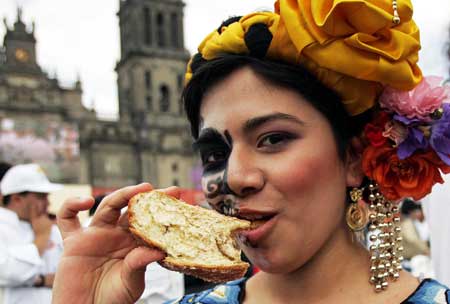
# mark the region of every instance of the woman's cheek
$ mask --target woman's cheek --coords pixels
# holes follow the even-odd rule
[[[317,178],[322,175],[321,170],[320,159],[313,158],[296,157],[298,158],[286,159],[284,161],[276,162],[276,170],[273,170],[274,181],[283,192],[296,191],[315,183],[317,183]]]

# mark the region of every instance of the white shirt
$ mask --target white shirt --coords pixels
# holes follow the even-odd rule
[[[429,226],[426,220],[422,221],[417,220],[413,220],[414,227],[415,227],[418,234],[421,240],[425,241],[429,241],[430,239]]]
[[[184,275],[178,272],[170,271],[162,267],[155,262],[147,266],[145,274],[145,289],[140,299],[137,303],[154,304],[159,304],[177,298],[179,298],[184,295]]]
[[[61,236],[55,224],[52,228],[48,245],[41,258],[37,248],[33,242],[35,237],[31,225],[27,222],[20,220],[15,212],[2,207],[0,207],[0,287],[3,287],[3,304],[17,304],[21,303],[44,304],[51,303],[51,289],[44,287],[32,287],[35,278],[40,274],[55,273],[63,249]]]

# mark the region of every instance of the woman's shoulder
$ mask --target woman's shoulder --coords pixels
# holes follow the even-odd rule
[[[178,299],[166,302],[166,304],[194,304],[192,303],[201,304],[238,304],[244,291],[245,285],[245,278],[237,280],[218,285],[213,288],[198,293],[186,295]]]
[[[446,286],[433,279],[424,279],[417,288],[414,293],[409,296],[406,300],[401,303],[403,304],[431,304],[429,303],[438,304],[450,304],[450,289]]]

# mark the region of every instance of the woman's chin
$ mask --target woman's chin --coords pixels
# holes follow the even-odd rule
[[[278,274],[278,275],[291,273],[297,270],[295,267],[291,267],[290,265],[281,263],[280,264],[267,262],[266,263],[262,262],[264,263],[255,263],[254,265],[261,271],[265,273],[274,274]]]
[[[288,273],[293,271],[297,267],[291,266],[294,264],[286,260],[286,257],[281,256],[277,257],[273,255],[268,254],[264,254],[255,252],[245,252],[247,257],[251,261],[252,265],[256,266],[259,270],[268,273],[275,274]]]

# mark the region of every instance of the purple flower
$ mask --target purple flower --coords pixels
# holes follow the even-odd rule
[[[410,126],[408,136],[398,147],[397,155],[401,160],[405,159],[413,154],[417,150],[422,149],[426,149],[428,146],[428,141],[423,132],[416,128]]]
[[[393,119],[404,124],[404,125],[409,126],[419,124],[421,123],[421,120],[417,118],[411,118],[411,119],[401,115],[397,114],[396,113],[393,117]]]
[[[433,123],[431,130],[430,144],[434,150],[440,158],[445,164],[450,165],[450,103],[444,103],[442,107],[444,111],[443,116],[438,120]]]

